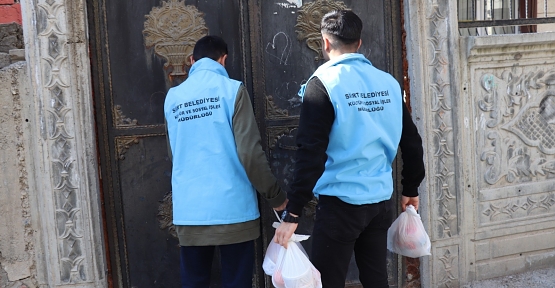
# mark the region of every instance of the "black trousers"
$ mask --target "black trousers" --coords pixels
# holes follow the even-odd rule
[[[359,278],[364,288],[376,287],[383,288],[388,287],[388,280],[386,259],[387,253],[387,231],[392,222],[391,199],[379,203],[363,205],[354,205],[346,203],[336,197],[320,195],[316,213],[316,219],[312,237],[313,241],[312,246],[311,261],[321,273],[323,288],[345,288],[345,282],[351,257],[354,251],[356,263],[359,270]]]

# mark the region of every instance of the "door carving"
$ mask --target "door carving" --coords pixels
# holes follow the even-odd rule
[[[330,11],[337,10],[343,10],[349,8],[342,2],[338,1],[316,0],[316,1],[307,3],[298,11],[297,24],[294,26],[297,28],[296,32],[300,41],[306,40],[306,43],[309,48],[319,55],[315,57],[315,61],[323,59],[321,48],[322,42],[321,43],[320,23],[323,16]]]
[[[162,2],[162,7],[154,7],[146,18],[143,31],[146,49],[154,47],[155,54],[166,60],[164,68],[171,71],[169,76],[183,76],[187,75],[187,71],[183,68],[192,66],[188,57],[192,55],[195,43],[204,36],[208,35],[208,29],[203,18],[204,14],[192,5],[185,5],[185,1],[173,0]]]

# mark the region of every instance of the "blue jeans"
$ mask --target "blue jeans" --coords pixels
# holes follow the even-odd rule
[[[220,251],[221,265],[222,287],[227,288],[252,288],[252,281],[254,261],[254,240],[235,244],[223,245],[218,246]],[[210,286],[211,270],[215,246],[181,246],[181,270],[182,288],[206,288]]]

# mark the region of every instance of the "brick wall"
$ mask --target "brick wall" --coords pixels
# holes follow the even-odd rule
[[[13,63],[19,61],[24,60],[24,50],[24,43],[22,27],[22,21],[20,0],[0,0],[0,69]]]
[[[0,24],[5,24],[15,22],[21,25],[22,23],[20,0],[0,0]]]

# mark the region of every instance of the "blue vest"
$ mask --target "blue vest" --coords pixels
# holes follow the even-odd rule
[[[399,84],[391,75],[376,68],[362,54],[348,53],[327,62],[318,68],[311,77],[318,77],[326,88],[335,111],[335,119],[329,137],[329,144],[326,152],[328,157],[323,174],[315,185],[314,192],[316,196],[321,195],[336,196],[345,202],[356,205],[376,203],[390,199],[393,191],[392,164],[397,152],[402,130],[402,108],[403,102]],[[304,96],[304,86],[298,96]]]
[[[233,133],[232,120],[237,93],[241,83],[230,78],[222,65],[208,58],[202,58],[191,67],[188,79],[180,85],[169,90],[164,103],[164,110],[173,158],[172,181],[173,223],[177,225],[214,225],[240,223],[257,219],[259,215],[256,192],[248,178],[246,172],[239,159]]]

